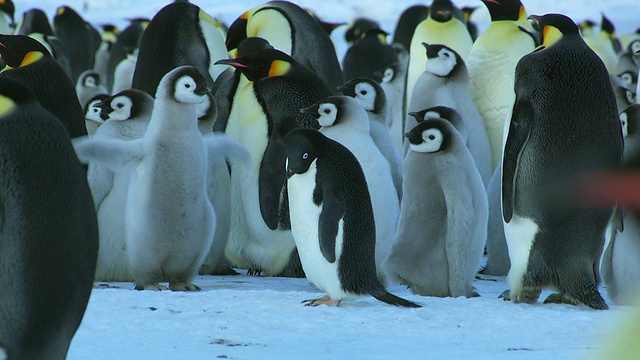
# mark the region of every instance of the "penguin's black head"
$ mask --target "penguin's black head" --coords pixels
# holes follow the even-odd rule
[[[428,121],[424,121],[415,126],[412,130],[405,134],[405,137],[409,140],[410,149],[415,152],[424,153],[434,153],[445,150],[450,146],[451,138],[450,127],[447,126],[447,121],[440,119],[429,119]]]
[[[243,74],[251,81],[256,81],[265,78],[285,75],[289,71],[294,60],[290,56],[285,53],[270,47],[266,47],[235,59],[225,59],[219,60],[214,64],[224,64],[233,66]]]
[[[23,104],[31,101],[35,101],[35,96],[29,88],[18,81],[5,77],[0,77],[0,118],[12,112],[17,105]]]
[[[615,38],[615,27],[613,23],[602,13],[601,30],[606,33],[607,33],[610,38]]]
[[[520,0],[482,0],[489,12],[491,16],[491,21],[500,21],[505,20],[516,21],[524,16],[525,12],[524,8]]]
[[[247,38],[247,34],[246,30],[249,16],[249,12],[245,12],[232,23],[229,27],[227,31],[226,46],[228,51],[230,51],[237,48],[244,39]]]
[[[166,97],[170,97],[180,103],[199,103],[209,91],[207,86],[205,77],[193,66],[180,66],[165,75],[161,81],[155,98]],[[168,93],[163,93],[163,87],[167,88]]]
[[[287,134],[283,140],[287,158],[286,159],[286,171],[288,179],[297,174],[302,174],[307,172],[312,163],[319,157],[319,149],[317,143],[316,138],[325,136],[316,130],[303,128],[299,128],[293,130]]]
[[[307,114],[316,119],[321,126],[324,127],[332,126],[342,122],[343,118],[348,115],[345,110],[347,98],[346,96],[330,96],[311,106],[300,110],[302,112]]]
[[[434,20],[438,22],[445,22],[449,21],[454,17],[455,7],[453,3],[449,0],[434,0],[430,8],[430,17]]]
[[[241,57],[255,52],[261,50],[265,48],[274,49],[272,45],[265,39],[260,37],[249,37],[241,41],[236,50],[236,54],[235,58]]]
[[[120,32],[118,28],[115,25],[111,24],[101,24],[100,26],[103,31],[103,34],[110,33],[116,35],[118,35]]]
[[[368,111],[377,114],[385,108],[386,100],[386,96],[384,91],[380,84],[372,79],[365,77],[359,77],[351,80],[342,85],[338,88],[343,94],[354,98]]]
[[[537,30],[541,38],[541,46],[537,49],[542,49],[551,46],[562,37],[568,35],[579,35],[579,30],[577,25],[568,17],[565,15],[552,13],[540,16],[534,15],[530,15],[529,18],[532,22],[533,27]]]
[[[11,21],[12,26],[15,22],[14,18],[15,12],[15,6],[12,0],[0,0],[0,9],[4,12],[9,16]]]
[[[429,44],[422,42],[423,46],[425,46],[427,56],[426,71],[440,77],[450,77],[454,76],[464,63],[459,54],[451,48],[442,44]]]
[[[376,29],[380,29],[380,25],[375,21],[371,19],[365,18],[356,18],[349,24],[345,32],[345,40],[349,43],[353,43],[362,38],[363,38],[368,31]]]
[[[30,37],[22,35],[8,35],[0,34],[0,55],[7,66],[11,68],[17,68],[29,65],[37,61],[43,56],[50,56],[50,54],[46,48],[38,41]]]
[[[56,28],[60,28],[67,24],[75,24],[73,25],[83,24],[83,27],[86,22],[74,9],[68,6],[64,5],[59,7],[58,8],[54,17],[53,21]]]
[[[451,108],[446,106],[436,106],[428,108],[415,112],[411,112],[408,114],[415,118],[418,123],[420,123],[426,120],[439,118],[444,119],[452,123],[454,119],[461,119],[461,118],[458,112]]]

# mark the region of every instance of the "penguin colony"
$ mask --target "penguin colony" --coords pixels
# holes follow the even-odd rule
[[[373,19],[360,18],[347,25],[346,40],[350,45],[344,59],[337,58],[329,33],[341,24],[325,23],[293,3],[274,0],[242,13],[228,28],[193,3],[177,1],[164,7],[151,19],[134,18],[121,30],[108,23],[96,28],[71,7],[61,6],[50,20],[40,8],[24,11],[16,25],[13,1],[0,1],[0,119],[2,186],[0,260],[0,350],[11,358],[38,358],[48,353],[62,359],[84,312],[92,281],[133,281],[137,290],[197,291],[196,274],[233,275],[239,267],[254,275],[304,276],[327,296],[302,302],[310,306],[333,305],[367,295],[389,304],[405,307],[421,306],[387,292],[384,285],[400,283],[422,296],[478,296],[472,284],[477,273],[507,277],[509,287],[503,299],[535,304],[543,288],[558,291],[544,301],[608,308],[598,289],[602,278],[614,303],[628,304],[640,295],[640,222],[633,211],[610,201],[579,201],[598,197],[591,182],[596,174],[639,162],[637,131],[640,119],[636,101],[640,63],[640,34],[616,35],[614,24],[603,15],[599,32],[590,20],[579,24],[562,14],[528,15],[521,0],[481,0],[491,15],[491,24],[481,33],[471,21],[472,7],[460,9],[449,0],[409,8],[400,16],[392,37]],[[63,284],[65,296],[29,298],[36,291],[51,294],[44,274],[79,280]],[[481,269],[482,251],[488,251],[487,261]],[[32,342],[36,333],[47,341]]]

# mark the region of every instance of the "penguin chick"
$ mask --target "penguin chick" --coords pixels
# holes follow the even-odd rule
[[[79,102],[81,106],[85,106],[91,98],[98,94],[106,94],[107,92],[106,88],[101,82],[100,75],[96,72],[92,70],[86,70],[81,73],[79,77],[75,87]]]
[[[105,99],[110,96],[107,94],[97,94],[86,103],[84,111],[85,115],[85,124],[88,136],[93,136],[98,128],[104,121],[100,116],[101,110],[98,105]]]
[[[376,276],[375,249],[375,230],[373,212],[364,174],[357,160],[348,149],[313,129],[296,129],[289,133],[284,140],[287,157],[287,173],[292,221],[292,230],[307,279],[327,295],[318,299],[304,301],[309,307],[322,304],[337,305],[344,301],[368,295],[389,304],[407,307],[420,307],[420,305],[388,293]]]

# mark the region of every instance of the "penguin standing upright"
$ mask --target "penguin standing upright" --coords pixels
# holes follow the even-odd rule
[[[429,10],[428,6],[419,4],[421,5],[413,5],[405,9],[401,14],[397,21],[393,35],[393,43],[401,44],[408,51],[410,48],[412,37],[418,24],[427,18],[429,14]]]
[[[465,63],[459,55],[452,49],[444,45],[430,45],[425,43],[427,59],[425,70],[416,83],[408,110],[412,112],[435,106],[446,106],[452,108],[463,118],[469,134],[474,134],[468,137],[468,146],[485,185],[487,184],[491,176],[491,158],[489,142],[484,124],[469,94],[469,78]],[[406,116],[405,131],[409,131],[417,124],[413,116]],[[408,143],[405,143],[405,152],[408,151]]]
[[[482,256],[486,233],[488,208],[485,188],[462,137],[448,121],[441,119],[429,119],[420,123],[406,135],[411,149],[405,158],[403,174],[403,189],[405,196],[402,205],[398,228],[391,252],[384,265],[391,277],[400,283],[408,286],[413,292],[426,296],[455,297],[462,296],[469,297],[478,296],[472,285]]]
[[[460,19],[456,17],[456,12],[459,11],[450,0],[434,0],[430,8],[430,12],[428,17],[417,25],[411,39],[411,44],[409,49],[410,55],[405,91],[406,100],[405,101],[408,107],[414,88],[415,83],[423,72],[427,58],[422,43],[435,44],[443,44],[456,51],[465,62],[472,48],[473,42],[465,23]]]
[[[96,218],[84,171],[73,151],[67,131],[58,120],[41,106],[26,87],[12,79],[0,78],[0,171],[3,175],[0,179],[2,219],[0,234],[0,320],[0,345],[9,359],[64,359],[71,341],[83,317],[92,288],[98,248],[98,232]]]
[[[584,40],[588,45],[600,58],[604,63],[609,73],[615,73],[618,57],[612,41],[612,36],[616,33],[611,33],[613,26],[606,18],[604,14],[602,14],[602,20],[599,34],[585,35]]]
[[[491,16],[491,22],[487,28],[479,37],[472,47],[467,64],[469,75],[469,91],[478,111],[483,118],[491,149],[491,172],[495,169],[502,155],[503,135],[503,130],[505,119],[513,104],[514,98],[513,88],[515,69],[517,63],[521,57],[533,51],[536,45],[533,30],[527,19],[526,11],[520,0],[483,0]]]
[[[375,245],[375,258],[379,277],[383,282],[387,278],[381,263],[387,258],[390,251],[397,225],[399,214],[399,203],[398,194],[394,186],[390,164],[377,147],[370,134],[370,123],[367,113],[356,99],[346,96],[331,96],[303,110],[318,120],[321,126],[320,132],[324,135],[346,147],[355,156],[363,170],[369,190],[375,223],[376,240]]]
[[[208,87],[212,89],[215,80],[222,70],[220,67],[213,67],[216,60],[228,57],[222,36],[215,26],[215,20],[203,10],[196,5],[186,2],[174,2],[162,8],[152,19],[142,36],[132,83],[132,88],[144,91],[153,96],[162,77],[177,66],[188,65],[194,66],[206,78]]]
[[[327,295],[318,299],[304,301],[308,306],[337,305],[342,301],[357,298],[368,294],[385,303],[407,307],[421,307],[415,303],[398,297],[387,292],[376,276],[375,249],[376,235],[373,212],[366,180],[358,161],[348,149],[313,129],[295,129],[284,138],[287,160],[288,193],[292,219],[292,230],[307,279]]]
[[[380,84],[369,78],[355,78],[342,85],[339,89],[346,95],[352,97],[358,101],[367,112],[369,117],[370,133],[372,139],[382,154],[389,163],[394,187],[395,187],[399,201],[402,199],[402,158],[396,149],[387,126],[387,119],[389,115],[387,108],[387,101],[385,93]]]
[[[95,58],[93,68],[100,76],[105,87],[108,83],[107,79],[110,75],[108,71],[109,58],[113,49],[113,45],[117,42],[119,31],[113,24],[103,24],[101,27],[103,31],[100,44],[95,54]]]
[[[100,76],[96,71],[90,70],[85,70],[79,77],[75,87],[79,102],[82,107],[86,105],[91,98],[98,94],[106,94],[107,90],[102,83]]]
[[[226,254],[230,261],[236,266],[248,268],[253,272],[263,271],[270,275],[280,274],[289,261],[289,257],[295,246],[290,230],[288,206],[284,187],[286,178],[283,170],[285,159],[282,138],[295,127],[318,127],[313,118],[298,111],[333,93],[319,76],[283,52],[266,46],[235,59],[220,60],[216,63],[231,65],[240,73],[235,91],[230,94],[231,99],[228,121],[225,127],[226,134],[234,138],[247,147],[251,155],[250,165],[237,168],[231,167],[232,186],[231,195],[233,199],[242,199],[232,203],[232,222]]]
[[[366,77],[371,78],[379,82],[383,78],[376,73],[383,71],[397,61],[397,55],[393,48],[387,44],[386,39],[387,33],[380,29],[373,29],[368,31],[347,50],[342,62],[343,76],[346,81],[360,77]]]
[[[605,169],[619,165],[622,157],[622,133],[608,74],[604,64],[582,39],[575,23],[564,15],[549,14],[539,17],[532,16],[542,37],[542,45],[534,52],[523,57],[516,66],[515,89],[516,96],[504,149],[502,177],[502,210],[511,265],[508,277],[511,299],[517,302],[535,303],[544,287],[552,287],[560,293],[549,296],[544,302],[582,303],[594,309],[608,309],[607,305],[598,291],[598,265],[603,246],[605,228],[612,214],[612,209],[594,209],[583,207],[565,196],[568,185],[585,172]]]
[[[113,91],[114,81],[114,76],[117,66],[130,55],[131,55],[137,52],[139,48],[142,35],[149,23],[149,19],[143,18],[135,18],[129,19],[130,23],[119,34],[109,53],[109,57],[106,70],[107,76],[104,82],[111,93],[115,93],[118,91]]]
[[[265,39],[275,48],[289,55],[305,66],[317,73],[319,77],[325,81],[329,88],[334,89],[343,83],[342,71],[331,39],[316,20],[303,9],[297,5],[286,1],[270,1],[246,12],[233,22],[228,31],[226,43],[229,51],[235,50],[246,37],[260,37]]]
[[[14,16],[15,14],[15,6],[12,0],[2,0],[0,3],[0,33],[5,34],[10,34],[14,32],[15,22]]]
[[[620,118],[624,140],[624,153],[623,157],[626,162],[640,155],[640,103],[631,105],[620,113]]]
[[[69,59],[71,70],[71,80],[75,83],[83,71],[93,68],[96,49],[91,46],[91,36],[86,26],[86,22],[75,10],[68,6],[62,6],[58,8],[53,20],[55,34],[63,44]]]
[[[126,58],[121,61],[116,67],[112,77],[113,77],[112,92],[119,92],[127,89],[132,88],[134,74],[138,58],[138,50],[136,49],[131,54],[127,54]]]
[[[15,35],[29,35],[35,33],[39,33],[45,35],[54,35],[51,25],[45,12],[41,9],[34,8],[24,12],[20,21],[18,25],[13,33]]]
[[[404,155],[404,133],[405,103],[404,99],[405,93],[405,80],[408,66],[409,56],[408,50],[401,45],[395,43],[391,45],[396,52],[397,62],[382,71],[382,79],[380,83],[387,97],[388,111],[387,124],[392,139],[398,152]]]
[[[0,78],[7,77],[18,81],[27,86],[34,94],[43,107],[50,112],[63,123],[72,138],[87,134],[83,110],[78,100],[73,83],[56,60],[52,58],[44,46],[36,40],[24,35],[0,35],[0,55],[7,66],[0,74]]]

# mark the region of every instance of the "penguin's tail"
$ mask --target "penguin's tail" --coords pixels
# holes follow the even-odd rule
[[[421,308],[422,306],[418,304],[408,300],[401,298],[386,291],[381,292],[372,294],[371,295],[378,300],[391,305],[412,308]]]
[[[210,156],[222,156],[227,160],[233,160],[245,163],[249,161],[250,157],[250,154],[248,150],[245,146],[234,139],[221,133],[215,133],[213,134],[204,136],[203,138],[207,147],[208,152]]]

